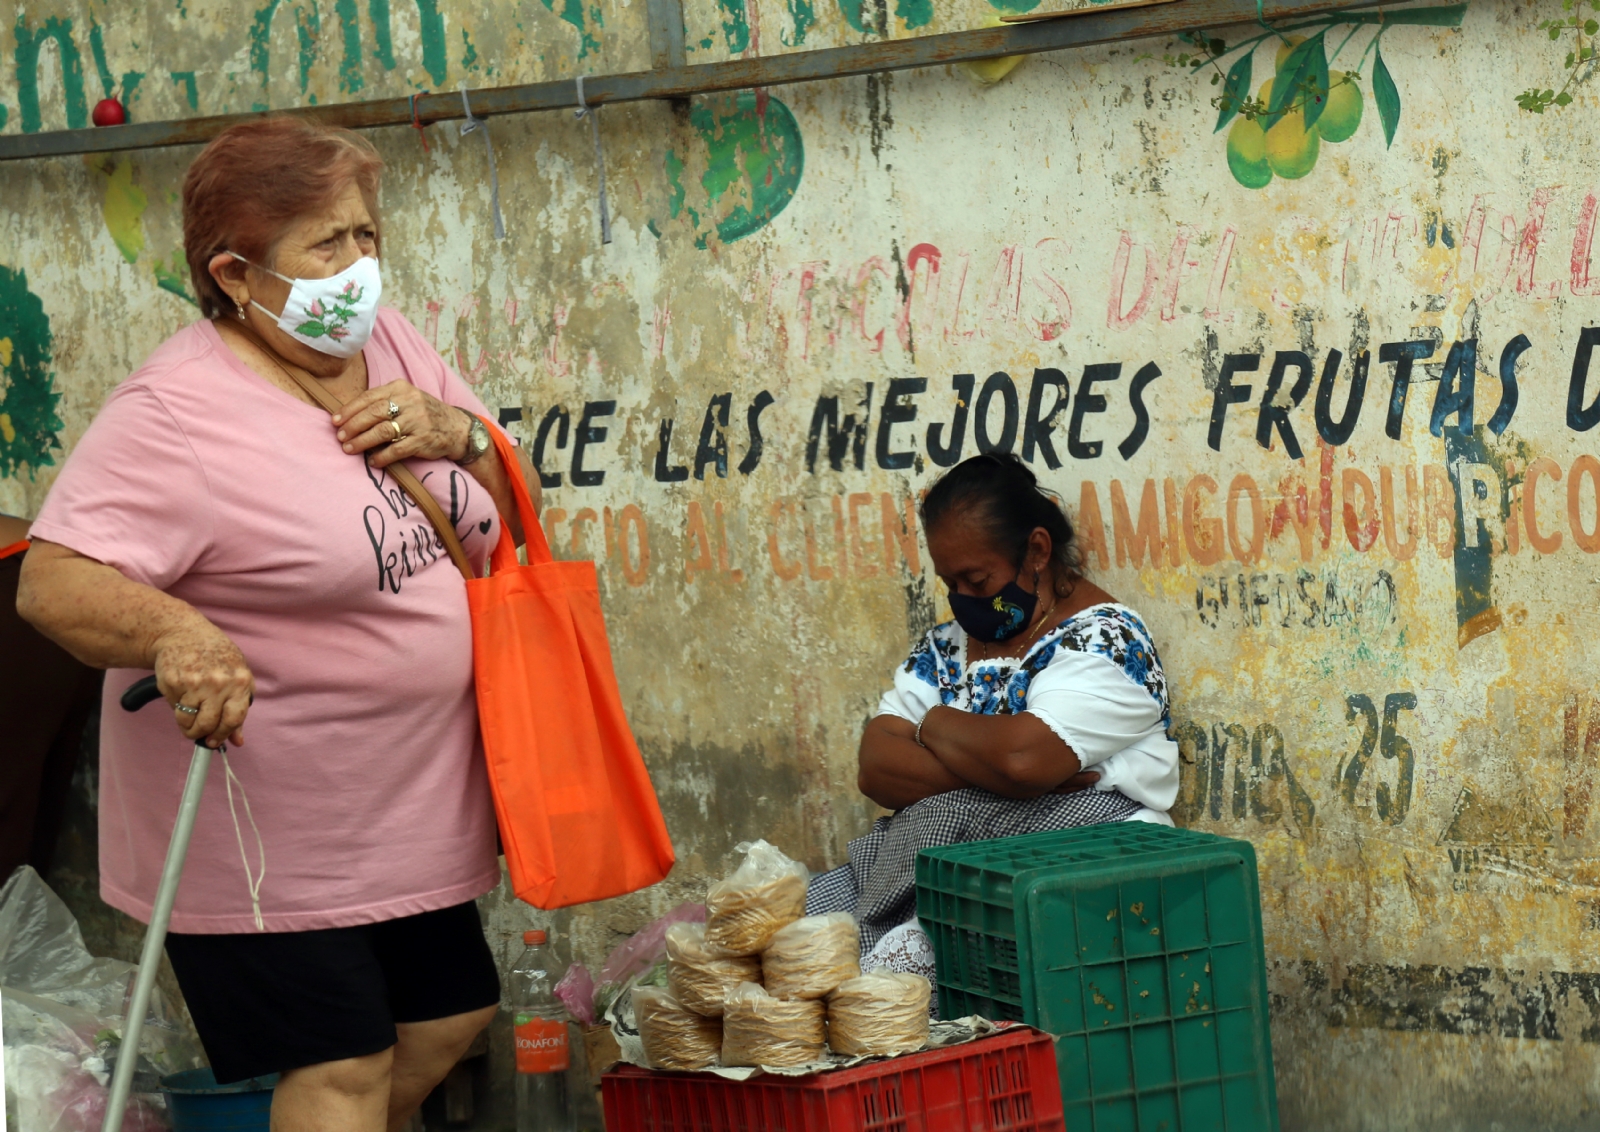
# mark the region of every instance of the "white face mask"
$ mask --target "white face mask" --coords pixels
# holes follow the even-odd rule
[[[371,337],[382,290],[380,270],[376,258],[364,257],[339,274],[321,279],[290,278],[268,268],[251,264],[291,285],[291,291],[280,316],[251,299],[251,305],[277,320],[278,328],[315,350],[339,358],[349,358],[360,352]],[[244,256],[228,252],[241,262],[250,263]]]

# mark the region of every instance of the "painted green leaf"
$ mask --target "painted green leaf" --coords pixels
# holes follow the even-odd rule
[[[51,451],[62,448],[57,432],[64,425],[56,412],[61,395],[54,390],[53,339],[49,318],[40,299],[29,290],[25,271],[0,265],[0,476],[13,476],[25,465],[31,470],[55,463]]]
[[[1221,105],[1218,119],[1214,132],[1222,130],[1237,114],[1242,101],[1249,96],[1253,66],[1253,51],[1246,50],[1228,71],[1221,97]]]
[[[1276,124],[1301,96],[1301,87],[1320,60],[1323,77],[1323,87],[1326,88],[1326,60],[1323,33],[1318,33],[1295,47],[1286,58],[1276,74],[1266,116],[1262,122],[1263,130],[1269,130]]]
[[[1323,38],[1321,33],[1313,39],[1317,46],[1309,53],[1303,66],[1303,84],[1304,124],[1309,129],[1321,116],[1327,105],[1330,85],[1325,47]]]
[[[1373,95],[1380,117],[1386,140],[1386,146],[1391,146],[1400,117],[1401,105],[1399,93],[1381,54],[1381,47],[1376,50],[1372,82]]]

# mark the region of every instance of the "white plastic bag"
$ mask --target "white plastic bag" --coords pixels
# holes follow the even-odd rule
[[[794,1000],[823,998],[845,981],[859,977],[859,929],[853,917],[845,911],[802,918],[775,932],[762,955],[763,982],[767,992],[776,998]]]
[[[4,1038],[5,1102],[8,1132],[98,1132],[104,1113],[109,1077],[118,1055],[125,1005],[136,970],[134,964],[90,955],[72,913],[31,868],[21,867],[0,890],[0,1024]],[[153,1132],[166,1126],[164,1101],[155,1092],[161,1076],[201,1064],[196,1040],[167,1008],[157,988],[143,1030],[133,1091],[124,1125],[128,1132]]]
[[[791,859],[762,839],[735,847],[746,854],[744,861],[732,875],[710,888],[707,897],[706,943],[732,955],[752,955],[764,950],[774,933],[803,916],[809,873],[805,866]]]

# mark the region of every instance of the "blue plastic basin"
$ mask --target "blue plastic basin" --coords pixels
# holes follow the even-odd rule
[[[272,1097],[278,1074],[219,1086],[210,1068],[201,1068],[170,1075],[162,1079],[162,1086],[171,1114],[174,1132],[269,1132]]]

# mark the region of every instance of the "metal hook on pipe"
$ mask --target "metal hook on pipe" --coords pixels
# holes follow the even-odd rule
[[[485,144],[491,181],[491,201],[494,237],[498,240],[503,240],[506,234],[501,211],[497,171],[492,146],[485,121],[474,117],[471,110],[466,81],[462,81],[459,88],[461,93],[466,121],[460,128],[460,134],[464,136],[475,131],[481,131]]]
[[[599,106],[589,107],[584,94],[584,77],[581,73],[576,79],[576,93],[578,108],[573,114],[577,119],[588,117],[590,121],[598,171],[598,199],[602,241],[604,246],[612,242],[611,227],[607,195],[605,163],[598,122]]]

